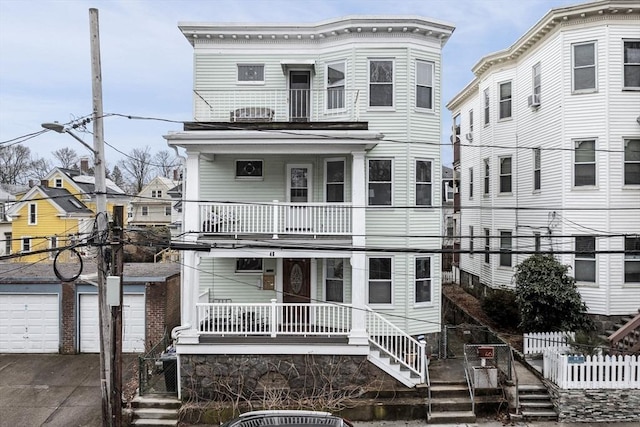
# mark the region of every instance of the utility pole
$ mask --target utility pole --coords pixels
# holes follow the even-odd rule
[[[124,232],[124,208],[121,204],[113,207],[112,246],[112,275],[119,277],[119,305],[111,307],[112,333],[113,352],[112,355],[112,375],[111,382],[112,386],[111,393],[113,426],[118,427],[122,426],[122,353],[123,333],[122,314],[124,301],[123,300],[123,272],[124,256],[123,252]]]
[[[90,8],[90,32],[91,60],[93,115],[92,119],[93,127],[93,138],[95,167],[96,221],[98,235],[96,239],[98,245],[97,272],[100,339],[100,353],[102,408],[102,414],[103,426],[112,426],[112,409],[114,404],[121,405],[120,399],[115,403],[111,397],[112,386],[111,381],[111,359],[106,356],[112,354],[111,330],[109,311],[106,296],[106,287],[107,265],[105,251],[108,235],[108,218],[106,194],[106,176],[104,154],[104,142],[102,88],[98,9]]]

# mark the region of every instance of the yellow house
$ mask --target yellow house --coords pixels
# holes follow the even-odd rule
[[[30,188],[9,210],[8,214],[12,219],[12,253],[21,253],[25,255],[13,259],[19,262],[31,262],[53,260],[57,252],[51,249],[84,243],[92,237],[96,207],[95,200],[95,181],[93,176],[83,175],[78,171],[60,168],[55,168],[37,185]],[[111,214],[114,205],[127,205],[129,198],[122,189],[107,179],[107,211]],[[59,261],[68,261],[65,256]]]

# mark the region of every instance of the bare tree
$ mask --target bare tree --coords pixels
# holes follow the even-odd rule
[[[115,165],[112,170],[110,174],[110,179],[119,187],[123,189],[127,186],[126,182],[120,169],[117,165]]]
[[[11,145],[7,146],[0,146],[0,183],[15,185],[23,185],[27,184],[32,171],[33,162],[31,158],[31,153],[29,148],[22,145]]]
[[[31,171],[30,176],[37,180],[44,178],[53,168],[52,163],[48,160],[44,158],[34,158],[32,160]]]
[[[153,161],[156,169],[157,169],[158,175],[166,178],[173,179],[172,172],[178,165],[178,161],[174,155],[168,150],[161,150],[155,154]]]
[[[147,182],[148,182],[152,167],[151,163],[152,157],[150,152],[150,148],[147,146],[143,149],[139,148],[135,148],[128,154],[126,158],[118,162],[118,166],[125,172],[126,178],[135,193],[139,193]]]
[[[76,151],[71,148],[65,147],[58,150],[52,152],[53,157],[58,160],[59,164],[62,168],[71,169],[78,169],[79,157]]]

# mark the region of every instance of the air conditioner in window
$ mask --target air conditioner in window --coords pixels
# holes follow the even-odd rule
[[[473,133],[466,133],[465,137],[466,137],[467,140],[471,142],[472,140],[473,142]]]
[[[529,96],[528,97],[528,107],[533,108],[538,108],[541,104],[540,94],[534,94]]]

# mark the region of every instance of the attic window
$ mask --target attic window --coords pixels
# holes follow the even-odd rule
[[[263,160],[236,160],[236,178],[243,179],[262,179],[263,175]]]
[[[82,206],[75,198],[69,198],[68,201],[75,207],[81,210]]]
[[[62,188],[63,186],[63,180],[60,178],[56,178],[54,184],[55,188]]]

